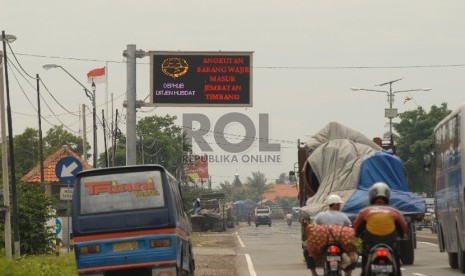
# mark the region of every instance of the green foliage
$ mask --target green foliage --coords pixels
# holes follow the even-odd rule
[[[77,271],[74,256],[72,253],[66,253],[59,256],[49,255],[31,256],[27,256],[12,260],[8,260],[3,255],[0,259],[0,275],[19,276],[27,276],[31,275],[38,276],[52,276],[73,275],[77,275]]]
[[[276,199],[276,203],[283,207],[284,210],[288,211],[292,209],[292,207],[296,207],[299,206],[299,202],[298,202],[297,198],[285,197],[277,197]]]
[[[46,135],[43,139],[44,145],[44,158],[54,153],[58,150],[64,145],[68,145],[78,155],[83,155],[83,142],[82,138],[71,133],[65,130],[63,126],[56,126],[49,129]],[[87,142],[87,150],[91,149],[90,145]]]
[[[286,174],[287,173],[281,173],[276,181],[276,184],[284,184],[288,182],[289,178]]]
[[[240,200],[247,199],[248,197],[248,192],[247,188],[243,186],[241,187],[234,187],[230,182],[226,181],[221,183],[220,184],[220,188],[219,186],[218,191],[224,193],[226,198],[227,203],[228,202],[234,202]]]
[[[53,203],[53,199],[45,195],[44,187],[40,185],[20,183],[17,184],[18,198],[18,210],[20,234],[21,254],[40,254],[49,253],[54,250],[54,229],[47,229],[46,222],[52,218],[50,210]]]
[[[33,185],[20,182],[17,183],[18,209],[19,228],[20,238],[21,254],[43,254],[53,252],[54,248],[54,239],[55,237],[53,229],[48,229],[46,223],[51,218],[51,214],[50,210],[53,203],[51,198],[46,196],[43,186],[39,185]],[[0,219],[0,233],[3,238],[4,236],[4,219]],[[5,248],[4,239],[0,239],[0,244],[1,248]],[[14,229],[12,229],[11,232],[13,237]]]
[[[247,177],[246,182],[246,188],[249,192],[249,198],[257,202],[261,201],[263,198],[264,193],[272,186],[266,184],[266,179],[264,174],[258,171],[256,172],[252,172],[252,176]]]
[[[433,186],[431,171],[423,171],[423,157],[431,148],[433,141],[433,130],[436,125],[451,112],[447,107],[447,103],[443,103],[440,107],[433,105],[428,113],[421,107],[411,111],[407,111],[399,115],[401,122],[394,124],[394,128],[398,132],[400,137],[396,142],[396,150],[397,154],[404,163],[411,191],[418,192],[424,192],[432,196]]]
[[[39,131],[32,128],[26,128],[23,133],[15,136],[14,141],[15,172],[17,177],[20,178],[27,173],[40,162],[40,150]],[[48,131],[46,136],[43,139],[43,158],[45,159],[50,155],[54,153],[64,145],[68,145],[79,155],[83,153],[82,146],[83,143],[81,138],[70,133],[63,128],[63,126],[55,126]]]
[[[14,141],[15,172],[17,176],[21,176],[25,174],[35,166],[39,163],[40,157],[40,150],[39,143],[38,130],[28,128],[21,134],[15,136]]]
[[[108,149],[108,156],[110,167],[117,166],[124,166],[126,163],[126,137],[122,134],[118,134],[118,136],[116,142],[116,147],[110,146]],[[105,152],[104,152],[99,155],[98,162],[98,166],[101,167],[107,167],[106,162],[105,156]],[[113,163],[113,155],[115,155],[114,165]],[[113,148],[116,148],[115,153],[113,153]],[[112,141],[107,141],[108,144]]]
[[[175,124],[176,116],[165,115],[164,117],[155,116],[145,117],[139,121],[136,128],[138,136],[137,148],[141,153],[138,158],[138,163],[149,164],[160,164],[174,174],[178,171],[182,171],[182,154],[186,152],[190,152],[190,146],[185,143],[184,135],[182,128]]]

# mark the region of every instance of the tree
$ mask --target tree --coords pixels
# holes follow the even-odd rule
[[[38,130],[30,128],[26,128],[23,133],[15,136],[14,141],[15,171],[17,176],[20,177],[27,173],[32,168],[38,164],[39,160],[39,155],[40,151],[39,144]]]
[[[48,229],[46,224],[52,215],[51,209],[54,203],[54,199],[45,195],[44,185],[24,183],[18,180],[40,162],[40,151],[38,130],[32,128],[28,128],[22,134],[14,136],[14,145],[15,165],[18,208],[21,251],[24,254],[39,254],[51,252],[53,249],[53,240],[55,235],[53,229]],[[52,154],[64,145],[68,145],[74,149],[78,154],[82,154],[82,139],[64,130],[62,126],[56,126],[48,131],[46,136],[43,140],[43,148],[44,160],[48,155]],[[1,229],[5,228],[2,224]]]
[[[286,174],[287,173],[281,173],[276,181],[276,184],[286,184],[284,183],[288,182],[289,178]]]
[[[38,130],[31,128],[26,128],[23,133],[15,136],[14,141],[15,169],[16,174],[19,178],[28,172],[40,162],[40,147]],[[44,159],[58,150],[64,145],[68,145],[80,156],[83,152],[82,138],[74,135],[63,129],[63,126],[55,126],[47,131],[47,135],[43,139],[43,153]]]
[[[47,135],[43,138],[44,144],[44,157],[48,156],[52,154],[58,150],[64,145],[69,145],[76,154],[81,155],[83,154],[83,140],[82,138],[71,133],[65,130],[63,126],[55,126],[47,131]],[[87,142],[87,149],[90,150],[91,148]],[[89,158],[92,156],[88,154]]]
[[[122,166],[126,165],[126,138],[123,133],[119,133],[117,137],[116,146],[114,165],[115,166]],[[98,161],[99,167],[106,167],[107,165],[106,166],[105,152],[104,152],[99,155]],[[109,164],[111,168],[113,165],[113,146],[108,147],[108,154]]]
[[[136,128],[138,136],[137,148],[140,154],[138,158],[138,163],[143,163],[160,164],[175,175],[177,171],[182,171],[183,167],[182,160],[182,154],[190,152],[190,146],[185,143],[184,135],[182,128],[175,124],[176,116],[165,115],[164,117],[156,116],[145,117],[139,121]]]
[[[411,191],[416,192],[424,192],[432,196],[433,188],[433,182],[431,172],[427,172],[423,170],[423,156],[430,151],[433,143],[433,131],[435,126],[451,112],[447,107],[447,103],[442,103],[440,107],[433,105],[428,114],[421,106],[414,110],[405,112],[400,115],[401,123],[395,123],[394,127],[400,136],[396,144],[396,150],[397,154],[404,163]]]
[[[226,198],[226,201],[233,202],[240,200],[247,199],[248,195],[247,189],[244,187],[234,187],[229,181],[225,181],[220,183],[220,188],[219,186],[218,191],[224,193]]]
[[[21,254],[39,254],[50,253],[54,250],[53,243],[54,245],[55,230],[50,228],[46,224],[52,217],[51,208],[53,204],[53,199],[50,197],[45,195],[44,186],[36,184],[29,184],[21,182],[17,184],[18,190],[18,210],[20,237]]]
[[[247,177],[246,182],[246,187],[249,192],[251,198],[257,202],[261,201],[263,198],[263,194],[272,186],[266,184],[266,179],[264,174],[258,171],[256,172],[252,172],[252,176]]]
[[[277,203],[282,206],[284,210],[288,211],[292,209],[292,207],[300,206],[298,201],[297,198],[289,197],[277,197],[276,200]]]

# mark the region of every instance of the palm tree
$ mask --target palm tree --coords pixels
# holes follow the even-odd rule
[[[247,177],[246,181],[246,185],[251,194],[251,197],[258,202],[262,200],[263,198],[263,194],[269,189],[271,185],[267,185],[266,182],[266,178],[264,174],[258,171],[259,172],[252,172],[252,176]]]

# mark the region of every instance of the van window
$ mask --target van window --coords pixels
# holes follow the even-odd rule
[[[160,171],[145,171],[143,172],[137,172],[113,174],[84,177],[80,179],[80,211],[81,215],[85,215],[101,213],[124,211],[151,208],[160,208],[165,207],[164,193],[163,188],[161,175]]]

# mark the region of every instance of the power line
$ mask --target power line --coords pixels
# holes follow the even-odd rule
[[[276,70],[274,69],[285,70],[328,70],[351,69],[407,69],[430,68],[444,68],[465,67],[465,64],[457,63],[459,64],[439,64],[417,65],[405,65],[383,66],[357,66],[359,65],[351,66],[254,66],[253,69],[269,69]],[[35,54],[19,53],[15,53],[18,55],[33,57],[44,58],[56,59],[67,60],[84,61],[93,62],[103,62],[124,64],[127,61],[103,60],[99,59],[79,58],[71,57],[55,56],[39,55]],[[137,64],[144,64],[148,65],[150,63],[142,63],[138,62]]]
[[[39,78],[40,81],[45,89],[48,93],[60,107],[64,109],[69,114],[76,116],[80,116],[70,111],[61,104],[53,95],[49,90],[48,88],[43,81],[42,78]]]

